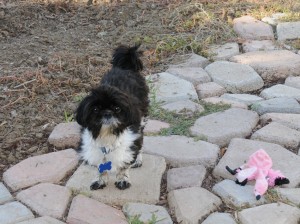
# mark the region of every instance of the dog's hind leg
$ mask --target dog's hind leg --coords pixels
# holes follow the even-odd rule
[[[116,180],[115,185],[118,189],[123,190],[129,188],[131,185],[129,181],[129,172],[130,166],[126,167],[123,167],[118,169],[116,177],[117,177],[117,182]]]

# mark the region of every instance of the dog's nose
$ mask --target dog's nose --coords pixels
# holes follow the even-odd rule
[[[112,117],[112,113],[109,111],[105,111],[103,115],[106,119],[107,117],[107,119]]]

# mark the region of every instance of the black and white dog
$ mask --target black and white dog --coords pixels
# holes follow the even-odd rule
[[[129,173],[129,167],[138,167],[142,165],[142,156],[140,152],[143,142],[143,119],[147,116],[149,103],[148,96],[149,91],[145,79],[140,73],[143,68],[143,64],[139,57],[141,53],[138,50],[139,46],[132,47],[120,46],[114,51],[111,70],[105,74],[101,81],[100,86],[92,90],[90,94],[84,98],[77,109],[76,120],[82,126],[81,141],[78,152],[82,160],[91,165],[99,167],[99,178],[90,185],[91,190],[102,189],[108,184],[104,174],[109,170],[116,172],[117,181],[115,183],[116,187],[120,189],[130,188]]]

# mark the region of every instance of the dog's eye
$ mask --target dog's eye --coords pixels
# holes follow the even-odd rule
[[[93,110],[94,113],[99,113],[99,110],[96,106]]]
[[[114,112],[116,113],[120,113],[121,112],[121,108],[117,106],[113,108]]]

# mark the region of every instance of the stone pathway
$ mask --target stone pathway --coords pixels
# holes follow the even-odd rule
[[[300,55],[292,51],[281,48],[275,39],[284,40],[300,38],[300,22],[286,23],[278,23],[279,13],[259,21],[249,16],[234,19],[234,28],[238,35],[244,39],[241,52],[237,43],[230,43],[210,47],[214,62],[193,53],[190,58],[178,65],[171,65],[167,71],[149,76],[148,79],[155,91],[156,99],[165,110],[180,114],[184,113],[205,112],[202,102],[214,104],[225,103],[232,107],[225,111],[199,117],[189,130],[193,137],[179,136],[157,136],[161,129],[167,128],[171,125],[158,120],[150,120],[145,128],[146,136],[144,142],[144,162],[142,167],[131,171],[132,187],[121,192],[113,186],[114,178],[110,177],[108,185],[104,190],[90,191],[89,185],[98,172],[96,168],[79,163],[75,150],[79,142],[80,126],[74,122],[58,124],[49,137],[49,143],[60,150],[55,152],[29,158],[10,168],[3,174],[3,183],[0,183],[0,224],[63,224],[119,224],[131,222],[166,224],[177,223],[202,224],[263,224],[267,223],[282,224],[299,224],[300,218]],[[260,148],[264,148],[273,159],[273,167],[282,171],[291,180],[289,185],[272,189],[257,202],[253,193],[253,183],[242,187],[234,183],[234,177],[226,171],[225,166],[238,167],[246,161],[249,155]],[[272,31],[277,29],[277,35]]]

